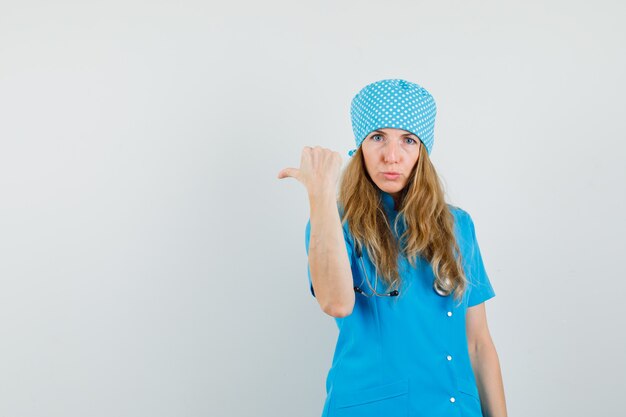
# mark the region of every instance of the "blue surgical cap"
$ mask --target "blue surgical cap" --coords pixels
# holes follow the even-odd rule
[[[430,155],[434,140],[434,125],[436,113],[436,105],[433,96],[424,88],[417,84],[400,79],[386,79],[369,84],[359,91],[352,100],[350,111],[353,131],[355,136],[356,147],[348,152],[349,156],[353,155],[368,134],[375,130],[383,128],[394,128],[406,130],[416,135],[423,144]]]

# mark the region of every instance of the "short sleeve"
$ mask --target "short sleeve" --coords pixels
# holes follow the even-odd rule
[[[352,244],[350,240],[350,235],[347,230],[347,228],[344,223],[343,227],[344,239],[346,245],[349,261],[352,266]],[[307,256],[309,252],[310,234],[310,218],[307,222],[305,230],[305,245]],[[311,294],[315,297],[315,293],[313,287],[311,277],[310,268],[307,259],[307,270],[309,286]]]
[[[495,292],[485,269],[476,235],[474,224],[468,213],[467,215],[468,225],[469,243],[467,265],[467,272],[469,283],[468,307],[475,306],[495,296]]]

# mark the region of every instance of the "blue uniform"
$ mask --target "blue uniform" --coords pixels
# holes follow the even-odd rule
[[[429,262],[418,256],[417,268],[412,267],[404,256],[399,256],[398,266],[402,282],[399,297],[367,297],[355,292],[356,301],[352,313],[344,318],[335,318],[339,333],[331,366],[326,379],[326,398],[321,417],[482,417],[479,395],[471,365],[466,337],[465,316],[467,308],[494,297],[495,293],[485,270],[476,238],[473,222],[469,214],[460,208],[448,205],[455,218],[455,233],[463,259],[463,265],[469,284],[460,305],[451,296],[441,296],[433,290],[434,274]],[[356,252],[346,222],[343,226],[346,247],[352,270],[354,284],[371,293],[366,283],[361,284],[363,277],[361,262],[356,257]],[[392,226],[397,215],[391,195],[381,191],[383,205]],[[376,277],[374,267],[363,247],[362,260],[373,287]],[[310,219],[306,226],[305,243],[308,256],[310,234]],[[382,294],[388,286],[380,277],[376,290]],[[311,294],[315,296],[309,270],[307,266]]]

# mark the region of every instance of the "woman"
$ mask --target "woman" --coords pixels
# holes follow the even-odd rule
[[[326,381],[327,394],[322,417],[356,416],[506,417],[504,391],[498,357],[488,329],[484,301],[496,296],[483,264],[472,219],[466,211],[445,202],[441,184],[429,157],[432,148],[436,106],[432,95],[421,86],[404,80],[386,79],[365,86],[352,100],[351,115],[356,147],[348,153],[352,158],[342,176],[338,198],[335,189],[341,166],[341,155],[328,149],[304,147],[299,168],[286,168],[279,173],[278,178],[294,177],[307,187],[310,203],[310,218],[305,230],[310,290],[324,312],[335,318],[339,331],[334,357]]]

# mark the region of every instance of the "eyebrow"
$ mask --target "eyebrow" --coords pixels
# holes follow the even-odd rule
[[[379,130],[375,130],[370,133],[370,134],[373,133],[379,133],[383,135],[385,135],[385,133]],[[403,136],[418,136],[412,133],[407,133],[405,134],[400,135]]]

